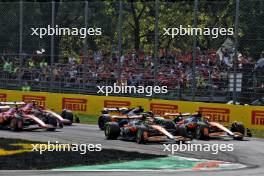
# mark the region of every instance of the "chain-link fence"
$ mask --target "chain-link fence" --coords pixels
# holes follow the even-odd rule
[[[264,25],[264,2],[260,0],[254,0],[249,3],[245,0],[209,1],[156,1],[145,2],[121,1],[36,2],[0,2],[0,56],[0,87],[4,89],[11,89],[92,94],[97,94],[98,90],[97,86],[103,86],[117,84],[136,86],[168,86],[168,93],[162,94],[154,94],[150,97],[180,100],[215,102],[225,102],[230,101],[248,103],[263,96],[264,81],[263,74],[264,60],[258,60],[263,57]],[[146,96],[146,94],[117,94],[121,96]],[[54,35],[49,35],[47,29],[54,28]],[[196,31],[192,28],[199,28],[203,31]],[[46,34],[42,37],[41,32]]]

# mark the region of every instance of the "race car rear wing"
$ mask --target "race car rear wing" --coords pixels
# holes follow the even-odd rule
[[[128,108],[124,107],[120,108],[105,108],[102,110],[109,111],[115,111],[128,110]]]
[[[5,109],[10,109],[12,107],[5,105],[7,106],[0,106],[0,110]]]
[[[128,108],[124,107],[120,108],[103,108],[102,113],[104,114],[110,112],[120,112],[128,110]]]
[[[2,106],[9,105],[24,105],[27,103],[23,102],[0,102],[0,105],[4,105]]]
[[[163,115],[168,116],[189,116],[192,114],[190,113],[166,113]]]

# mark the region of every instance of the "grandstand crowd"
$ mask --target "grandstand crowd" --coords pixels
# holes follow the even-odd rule
[[[48,82],[52,79],[56,83],[64,87],[72,87],[82,85],[98,85],[111,84],[117,82],[121,82],[126,85],[153,85],[154,75],[154,60],[153,55],[142,51],[136,52],[128,52],[121,56],[119,64],[117,55],[104,51],[98,51],[94,52],[88,51],[88,57],[84,57],[82,53],[77,56],[62,57],[58,57],[57,62],[51,65],[48,61],[49,57],[42,54],[36,53],[29,55],[23,55],[23,62],[21,63],[19,57],[12,55],[2,55],[0,63],[3,71],[1,77],[13,79],[21,78],[26,84],[35,84],[39,82]],[[216,50],[210,50],[202,51],[198,48],[196,53],[197,57],[196,62],[196,83],[198,88],[207,88],[211,86],[215,89],[221,90],[226,88],[227,82],[227,76],[233,67],[233,57],[223,49],[220,56]],[[166,51],[164,49],[160,49],[157,67],[157,81],[159,85],[167,85],[169,89],[175,89],[180,87],[187,88],[191,86],[192,76],[192,52]],[[244,64],[248,64],[253,62],[252,58],[238,54],[238,69],[242,68]],[[20,64],[24,66],[20,70]]]

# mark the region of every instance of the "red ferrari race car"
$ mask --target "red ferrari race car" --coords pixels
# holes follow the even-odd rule
[[[28,128],[31,129],[45,128],[49,130],[55,130],[58,126],[62,128],[64,123],[66,125],[71,125],[73,121],[73,114],[71,111],[67,110],[63,110],[60,116],[59,114],[58,114],[50,110],[42,108],[42,107],[36,105],[36,104],[33,100],[33,103],[30,103],[26,104],[23,102],[0,102],[0,106],[2,111],[7,111],[2,113],[1,112],[2,119],[0,122],[0,124],[2,124],[2,127],[9,127],[14,130],[19,130]],[[22,117],[23,119],[23,127],[9,124],[13,118],[14,115],[21,118],[19,118],[14,119],[14,124],[17,120],[20,123]],[[10,106],[15,106],[15,109],[14,107],[12,108],[8,106]],[[2,120],[3,124],[1,123]]]
[[[64,125],[71,125],[73,122],[73,113],[69,110],[64,109],[60,115],[48,109],[44,109],[43,107],[39,106],[33,101],[34,102],[26,104],[20,108],[25,114],[29,114],[30,115],[32,114],[41,119],[44,121],[48,120],[47,119],[46,117],[52,117],[56,119],[60,127],[61,127]]]
[[[0,127],[3,129],[10,129],[13,131],[18,131],[30,129],[30,130],[41,129],[46,129],[51,131],[55,130],[57,125],[57,121],[55,118],[51,117],[47,117],[48,121],[46,123],[37,117],[31,114],[25,114],[22,110],[17,107],[13,107],[7,106],[7,104],[14,105],[22,105],[25,103],[21,102],[15,103],[14,102],[10,103],[2,103],[6,105],[0,107],[1,112],[0,115]]]

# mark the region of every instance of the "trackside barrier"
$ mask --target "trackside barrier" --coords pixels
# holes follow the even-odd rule
[[[204,115],[210,116],[212,120],[220,122],[225,125],[229,125],[234,121],[240,121],[244,123],[246,127],[253,129],[260,129],[264,130],[264,107],[260,106],[252,106],[234,105],[211,103],[192,102],[182,101],[163,100],[157,99],[136,98],[105,96],[82,95],[80,94],[63,94],[59,93],[37,92],[28,92],[9,90],[4,90],[0,89],[0,101],[20,101],[29,102],[36,101],[37,104],[42,106],[53,110],[59,112],[63,109],[69,109],[73,111],[78,114],[99,115],[103,107],[133,107],[141,105],[146,110],[150,110],[157,114],[162,115],[166,112],[188,112],[195,113],[198,109],[202,111]]]

